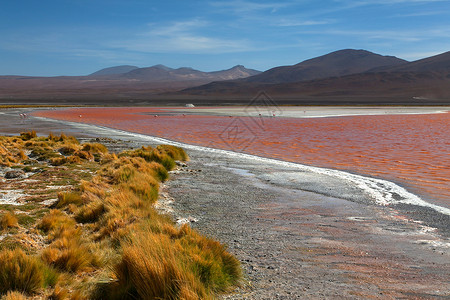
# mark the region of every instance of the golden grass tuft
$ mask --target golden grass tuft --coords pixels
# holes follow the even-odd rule
[[[94,157],[92,153],[85,151],[84,151],[81,150],[77,151],[72,155],[80,157],[82,159],[88,160],[89,161],[93,161],[94,159]]]
[[[155,148],[145,147],[111,155],[104,146],[96,143],[80,144],[76,139],[63,135],[59,136],[51,134],[47,137],[38,137],[30,131],[14,138],[0,138],[0,164],[13,165],[27,159],[23,148],[31,152],[30,157],[47,161],[54,165],[73,163],[80,164],[71,171],[78,172],[82,169],[97,172],[92,178],[83,172],[74,177],[79,184],[74,190],[60,193],[53,209],[43,216],[31,230],[42,235],[47,246],[38,252],[38,257],[27,256],[17,248],[24,245],[27,252],[35,252],[31,245],[37,245],[35,240],[25,241],[28,233],[18,234],[4,239],[0,248],[0,261],[7,260],[10,264],[0,263],[0,275],[8,273],[0,279],[9,284],[16,284],[24,276],[38,276],[38,282],[32,288],[16,289],[27,294],[38,293],[48,295],[48,299],[196,299],[213,299],[217,293],[225,291],[238,282],[241,276],[239,263],[220,243],[204,237],[186,225],[178,229],[170,216],[159,214],[153,206],[158,197],[159,184],[169,178],[169,171],[175,167],[175,161],[189,159],[183,149],[168,145],[161,145]],[[0,220],[5,228],[15,227],[18,222],[2,221],[10,217],[3,215]],[[69,168],[55,168],[64,177],[70,174]],[[11,275],[12,270],[35,268],[32,275],[28,270]],[[5,288],[0,294],[8,292],[10,288]],[[78,178],[91,178],[88,182]],[[6,286],[0,280],[0,288]]]
[[[78,222],[83,223],[92,223],[98,221],[102,215],[106,212],[106,208],[104,203],[103,203],[99,200],[97,200],[85,205],[78,210],[75,216],[75,220]]]
[[[75,152],[79,150],[77,146],[75,145],[66,145],[58,149],[58,152],[62,154],[63,155],[71,155],[75,153]]]
[[[226,250],[224,246],[217,242],[202,236],[185,224],[180,230],[163,223],[158,229],[152,220],[151,223],[132,234],[130,239],[124,241],[122,246],[123,250],[122,259],[114,268],[114,274],[117,281],[111,284],[109,292],[113,298],[120,299],[122,293],[139,298],[162,299],[210,299],[214,293],[226,291],[233,285],[237,284],[241,277],[240,263],[230,254]]]
[[[56,239],[53,243],[42,252],[42,258],[44,262],[62,271],[75,273],[81,271],[88,271],[100,266],[100,261],[95,253],[92,252],[89,246],[89,243],[84,243],[78,235],[73,235],[72,231],[68,231],[68,233],[62,233],[60,238]]]
[[[184,272],[182,263],[177,258],[177,249],[171,247],[171,242],[169,237],[165,235],[148,233],[150,234],[145,236],[133,236],[132,241],[123,247],[123,254],[120,262],[115,266],[114,271],[117,281],[111,285],[108,296],[112,299],[120,299],[126,295],[137,298],[144,299],[180,299],[180,293],[194,295],[202,299],[208,298],[207,292],[196,281],[192,274]]]
[[[189,158],[186,152],[181,147],[177,147],[177,146],[162,144],[164,145],[159,145],[155,148],[158,150],[169,155],[172,159],[180,161],[185,161],[189,160]]]
[[[56,166],[60,166],[66,164],[79,164],[82,162],[80,157],[78,156],[70,156],[68,157],[58,157],[50,158],[49,162],[50,162],[51,165]]]
[[[14,250],[5,250],[0,253],[0,294],[4,294],[10,291],[18,291],[30,294],[38,292],[44,285],[44,277],[42,263],[35,257],[27,256],[21,249],[16,249]]]
[[[82,197],[80,193],[78,192],[59,192],[58,195],[58,201],[53,205],[57,208],[63,208],[71,204],[78,206],[82,205],[84,202]]]
[[[14,213],[13,212],[10,212],[6,213],[0,217],[0,230],[6,230],[10,228],[18,227],[18,220]]]
[[[76,221],[72,218],[71,218],[63,212],[57,209],[53,209],[55,210],[51,210],[48,214],[44,216],[40,222],[38,223],[37,228],[40,229],[46,233],[47,233],[66,227],[71,228],[75,227]]]
[[[26,295],[20,292],[14,291],[9,291],[5,296],[0,299],[3,300],[26,300],[29,298]]]
[[[33,131],[25,132],[20,133],[20,137],[25,141],[25,140],[29,140],[37,137],[37,134],[35,130],[31,130]]]
[[[82,145],[82,151],[86,151],[92,153],[92,154],[97,153],[102,154],[106,154],[108,153],[108,149],[103,145],[99,143],[86,143]]]
[[[140,157],[144,159],[148,162],[155,162],[159,163],[165,167],[169,171],[173,169],[176,165],[175,160],[162,149],[156,149],[149,146],[144,148],[144,146],[138,149],[130,151],[125,151],[118,156]]]

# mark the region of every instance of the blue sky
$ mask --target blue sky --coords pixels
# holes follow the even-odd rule
[[[364,49],[384,55],[392,55],[409,60],[415,60],[450,50],[450,0],[342,0],[252,1],[242,0],[214,1],[78,0],[3,0],[0,4],[0,75],[38,75],[45,76],[68,75],[85,75],[105,67],[127,64],[143,67],[162,64],[172,67],[188,66],[205,71],[226,69],[240,63],[249,68],[264,70],[277,66],[295,64],[301,61],[337,50],[349,48]]]

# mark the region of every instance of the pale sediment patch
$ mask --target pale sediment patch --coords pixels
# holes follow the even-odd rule
[[[155,209],[162,213],[172,215],[175,219],[177,224],[180,225],[198,222],[198,219],[191,216],[185,217],[180,215],[174,210],[173,206],[175,199],[168,194],[167,189],[167,184],[161,184],[160,188],[158,201],[154,205]],[[174,170],[178,173],[182,172],[182,170]],[[169,173],[175,173],[173,170]]]
[[[24,197],[28,196],[29,195],[25,194],[23,190],[0,190],[0,204],[16,205],[20,205],[24,204],[17,200],[19,200]]]
[[[357,116],[393,115],[429,114],[440,113],[444,113],[449,111],[450,107],[363,107],[309,107],[261,106],[247,106],[245,107],[229,107],[207,108],[181,109],[176,111],[194,114],[208,115],[231,116],[242,117],[246,116],[251,117],[278,117],[301,118],[314,118],[337,117]]]
[[[64,189],[68,189],[72,187],[68,185],[48,185],[47,184],[46,189],[53,190]]]
[[[55,198],[56,199],[51,199],[45,200],[39,203],[42,205],[46,206],[50,206],[57,202],[59,200]]]

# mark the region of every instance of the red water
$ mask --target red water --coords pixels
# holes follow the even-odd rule
[[[62,120],[88,123],[166,138],[186,143],[232,150],[242,152],[315,166],[339,169],[386,179],[399,183],[412,192],[418,194],[429,201],[450,208],[450,113],[437,114],[361,116],[303,119],[297,118],[264,118],[185,115],[176,112],[172,115],[160,115],[165,112],[161,109],[149,108],[83,108],[54,111],[42,111],[34,114],[41,116]]]

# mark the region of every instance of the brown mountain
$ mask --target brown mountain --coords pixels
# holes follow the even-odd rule
[[[384,56],[363,50],[346,49],[334,52],[315,58],[307,60],[292,66],[283,66],[270,69],[258,75],[246,78],[242,81],[248,82],[269,83],[280,83],[295,82],[346,75],[365,72],[375,68],[389,66],[389,67],[403,65],[407,63],[407,61],[391,56]]]
[[[90,75],[92,77],[99,77],[99,74],[104,79],[106,78],[118,80],[122,79],[126,81],[130,79],[151,82],[161,82],[196,81],[198,80],[205,81],[230,80],[243,78],[259,74],[262,72],[256,70],[248,69],[241,65],[237,65],[232,68],[225,70],[209,72],[204,72],[186,67],[175,69],[162,65],[155,65],[155,66],[143,68],[134,68],[126,72],[119,72],[115,70],[122,70],[124,66],[105,69],[101,70]],[[105,71],[110,72],[110,70],[116,71],[115,73],[105,74]]]
[[[262,83],[252,77],[260,77],[265,73],[242,80],[223,82],[215,82],[202,86],[190,88],[180,92],[185,96],[189,95],[203,98],[228,99],[249,99],[261,91],[265,91],[269,95],[281,103],[310,104],[354,104],[358,103],[385,104],[407,104],[411,103],[430,104],[450,104],[450,51],[436,56],[408,63],[401,63],[394,59],[394,66],[371,69],[361,73],[293,82],[273,83]],[[286,74],[277,78],[289,77],[292,69],[288,68]],[[343,65],[336,63],[332,66]],[[340,53],[336,51],[333,56]]]
[[[79,100],[90,99],[122,99],[139,98],[160,93],[179,90],[208,83],[213,81],[243,78],[260,73],[259,71],[248,69],[240,65],[226,70],[211,72],[204,72],[188,68],[173,69],[162,65],[158,65],[147,68],[138,68],[131,66],[119,66],[100,70],[88,76],[33,77],[19,76],[0,76],[0,99],[12,100],[19,99],[75,99]]]
[[[444,53],[427,58],[404,64],[396,66],[376,68],[370,72],[378,72],[382,71],[387,72],[450,72],[450,51]]]
[[[119,74],[123,74],[139,68],[135,66],[125,65],[121,65],[123,66],[118,66],[106,68],[102,69],[91,74],[89,76],[95,77],[100,76],[105,76]]]

